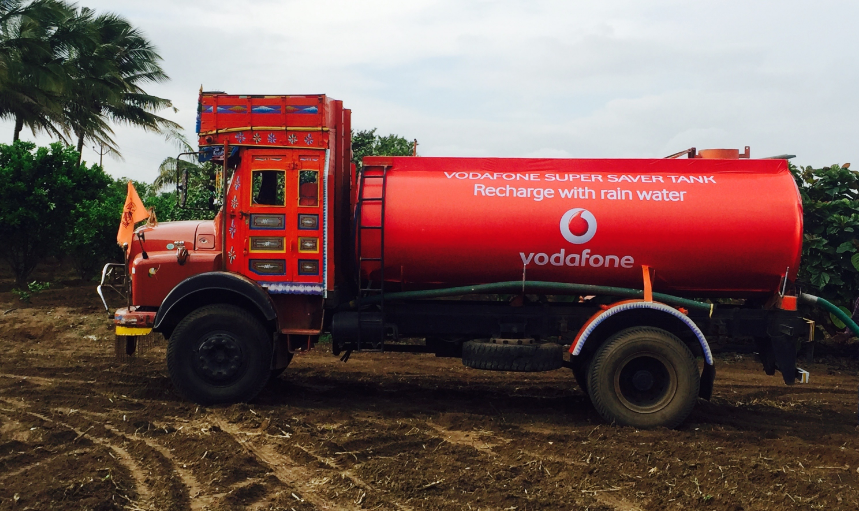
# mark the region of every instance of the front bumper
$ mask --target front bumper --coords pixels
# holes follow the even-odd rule
[[[116,335],[123,336],[142,336],[151,333],[156,315],[156,311],[141,311],[132,305],[131,307],[122,308],[118,309],[114,315],[114,322],[116,329]]]
[[[118,294],[128,304],[128,284],[126,268],[124,264],[110,263],[103,267],[101,279],[99,286],[97,286],[97,292],[102,301],[105,308],[109,314],[110,308],[104,294],[105,290],[111,290]]]

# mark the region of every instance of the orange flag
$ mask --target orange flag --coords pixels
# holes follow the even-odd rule
[[[149,214],[142,202],[131,181],[129,181],[127,195],[117,236],[117,243],[121,246],[127,243],[130,248],[133,238],[134,224],[145,219],[149,218]]]

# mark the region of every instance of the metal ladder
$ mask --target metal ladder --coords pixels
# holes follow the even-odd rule
[[[358,199],[356,209],[356,220],[357,270],[356,275],[358,292],[361,298],[375,294],[380,294],[380,301],[378,305],[379,313],[374,317],[360,320],[362,324],[366,322],[377,323],[380,333],[378,345],[368,349],[362,348],[360,338],[354,351],[383,351],[386,336],[385,317],[384,285],[385,281],[385,261],[384,257],[386,190],[388,166],[383,166],[380,174],[369,175],[362,169],[359,180]],[[363,231],[374,230],[379,231],[379,257],[363,257]],[[363,210],[365,203],[378,203],[380,207],[380,220],[379,225],[364,225]],[[361,271],[366,263],[379,263],[379,288],[372,287],[369,277],[365,283]],[[377,197],[364,197],[364,192],[366,181],[372,179],[381,180],[381,194]]]

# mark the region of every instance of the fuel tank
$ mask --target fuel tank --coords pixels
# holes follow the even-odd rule
[[[367,159],[353,202],[362,276],[377,285],[382,276],[378,260],[384,245],[384,277],[386,290],[409,290],[517,280],[536,280],[642,288],[642,264],[655,270],[654,290],[695,297],[749,297],[776,292],[785,273],[793,281],[799,265],[802,237],[802,204],[786,160],[768,159],[548,159],[373,157]]]

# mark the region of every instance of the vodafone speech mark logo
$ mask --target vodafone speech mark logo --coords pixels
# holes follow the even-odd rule
[[[592,253],[591,248],[585,248],[579,253],[572,251],[568,254],[569,247],[557,249],[557,252],[519,252],[524,273],[528,265],[532,263],[538,266],[609,268],[618,268],[631,269],[635,267],[635,260],[631,255],[622,256],[610,254],[606,255]],[[584,244],[591,240],[596,233],[597,223],[594,215],[589,211],[583,208],[576,208],[565,211],[560,222],[560,229],[564,239],[573,244]]]
[[[593,214],[589,211],[583,208],[573,208],[564,213],[560,221],[560,228],[562,236],[569,242],[573,244],[583,244],[589,241],[594,237],[597,227],[597,222]]]

